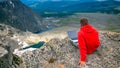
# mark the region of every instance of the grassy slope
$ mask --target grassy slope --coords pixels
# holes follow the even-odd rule
[[[60,20],[60,22],[56,23],[61,27],[55,28],[54,29],[38,34],[31,34],[30,37],[26,38],[27,42],[32,43],[30,42],[38,43],[40,41],[44,41],[46,42],[53,38],[59,38],[63,39],[63,38],[67,37],[66,31],[67,32],[69,30],[74,30],[78,31],[80,26],[79,27],[80,23],[79,25],[79,19],[82,17],[87,17],[89,20],[90,24],[91,24],[96,27],[99,31],[104,30],[115,31],[120,32],[119,28],[120,29],[119,25],[120,27],[120,16],[112,15],[105,14],[95,13],[78,13],[67,17],[61,18],[54,18],[54,20]]]
[[[57,18],[61,20],[59,23],[63,26],[74,26],[76,29],[76,27],[79,28],[79,21],[81,17],[87,17],[89,19],[89,23],[96,27],[97,29],[108,30],[116,31],[120,31],[119,29],[120,27],[120,16],[109,14],[94,13],[77,13],[75,14],[67,17],[61,18]]]
[[[107,30],[111,31],[115,31],[120,32],[119,28],[120,30],[120,16],[107,14],[95,13],[77,13],[75,14],[67,17],[59,18],[55,18],[53,19],[60,20],[60,22],[56,23],[61,26],[57,28],[55,28],[53,29],[39,34],[39,36],[37,35],[41,41],[46,41],[46,42],[53,38],[64,38],[68,35],[65,33],[69,30],[74,30],[78,31],[80,27],[79,21],[81,17],[87,17],[89,20],[90,24],[91,24],[99,30],[99,31],[104,30],[109,31]]]
[[[54,18],[61,21],[59,23],[57,23],[63,27],[60,27],[53,29],[49,31],[44,32],[40,34],[39,33],[39,38],[40,36],[42,41],[46,41],[56,37],[57,38],[64,38],[68,35],[65,33],[69,30],[74,30],[78,31],[80,26],[79,21],[81,17],[87,17],[89,20],[90,24],[91,24],[95,27],[100,31],[100,30],[115,31],[120,32],[119,28],[120,30],[120,16],[107,14],[95,13],[77,13],[75,14],[67,17],[61,18]]]

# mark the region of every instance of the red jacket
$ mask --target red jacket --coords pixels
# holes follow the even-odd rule
[[[89,54],[93,53],[99,46],[100,44],[99,35],[98,37],[98,32],[95,28],[88,24],[88,25],[83,26],[81,27],[79,32],[78,33],[78,45],[81,57],[80,60],[82,61],[86,61],[86,55]]]

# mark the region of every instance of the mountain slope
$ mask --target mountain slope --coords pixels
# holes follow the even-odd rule
[[[13,54],[14,49],[18,48],[19,46],[17,41],[15,40],[18,40],[14,37],[16,36],[20,35],[18,36],[22,35],[22,37],[24,33],[21,31],[14,28],[13,27],[2,24],[0,24],[0,68],[25,68],[23,62],[22,58],[18,57],[17,55]]]
[[[73,5],[68,6],[63,9],[67,8],[66,9],[66,11],[71,12],[102,12],[105,13],[103,12],[108,13],[114,13],[115,14],[120,12],[120,11],[114,9],[119,6],[120,6],[120,2],[116,1],[105,1],[101,2],[97,1],[95,2],[91,2],[81,3]]]
[[[107,13],[112,14],[110,13],[114,14],[118,14],[120,11],[114,8],[116,8],[120,6],[120,2],[118,1],[111,0],[103,1],[95,1],[95,0],[90,2],[88,1],[84,2],[78,1],[56,1],[58,2],[54,1],[39,2],[35,2],[28,5],[30,7],[34,10],[42,15],[47,14],[45,15],[50,14],[56,14],[60,15],[58,14],[62,13],[64,14],[67,13],[65,14],[70,13],[83,12],[87,13],[89,12],[93,12],[97,13],[95,12]]]
[[[0,23],[6,24],[19,29],[23,31],[29,31],[33,32],[42,31],[40,30],[44,29],[44,25],[43,25],[41,17],[29,8],[28,7],[21,3],[21,1],[17,0],[2,0],[4,1],[0,1]]]
[[[74,1],[79,2],[77,1],[82,2],[87,2],[96,1],[98,0],[20,0],[27,5],[29,5],[36,2],[60,2],[67,1],[65,2],[70,1]]]
[[[78,64],[79,60],[79,53],[78,48],[74,47],[71,43],[69,39],[70,38],[65,38],[67,37],[66,32],[67,31],[63,32],[64,29],[62,28],[58,29],[60,30],[56,29],[56,30],[58,34],[58,36],[54,36],[56,35],[55,31],[55,30],[51,32],[52,31],[47,31],[49,32],[47,33],[52,35],[48,35],[48,37],[53,36],[53,37],[54,38],[49,41],[43,46],[42,47],[30,52],[25,52],[22,57],[24,58],[24,60],[26,67],[39,68],[39,67],[44,68],[80,68]],[[120,66],[120,61],[119,63],[120,58],[118,57],[120,57],[119,52],[120,54],[120,43],[119,45],[120,41],[119,42],[120,38],[120,33],[105,31],[100,31],[100,34],[99,34],[101,42],[101,46],[97,49],[97,51],[92,54],[88,55],[87,54],[87,59],[86,63],[88,67],[89,68],[119,68]],[[68,28],[68,29],[70,28],[66,27],[64,28]],[[45,33],[44,36],[46,36]],[[52,32],[53,34],[51,34]],[[54,33],[55,35],[53,35]],[[64,35],[64,39],[63,37]],[[59,33],[60,32],[62,33]]]

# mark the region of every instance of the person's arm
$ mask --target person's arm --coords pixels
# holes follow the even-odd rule
[[[86,60],[87,49],[86,48],[84,37],[78,32],[78,45],[80,54],[81,58],[80,56],[80,61],[81,61],[85,62]]]

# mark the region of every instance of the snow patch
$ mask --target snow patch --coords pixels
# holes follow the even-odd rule
[[[19,50],[21,49],[19,48],[18,48],[14,50],[13,54],[15,54],[19,56],[23,56],[22,55],[24,52],[36,50],[38,48],[30,48],[23,50]],[[20,48],[25,48],[25,47],[30,46],[25,42],[20,41],[18,44],[23,47]]]
[[[30,48],[23,50],[15,49],[13,53],[14,54],[15,54],[21,57],[23,53],[33,51],[37,49],[38,48]]]
[[[14,9],[15,6],[13,2],[11,0],[10,3],[13,7]]]

